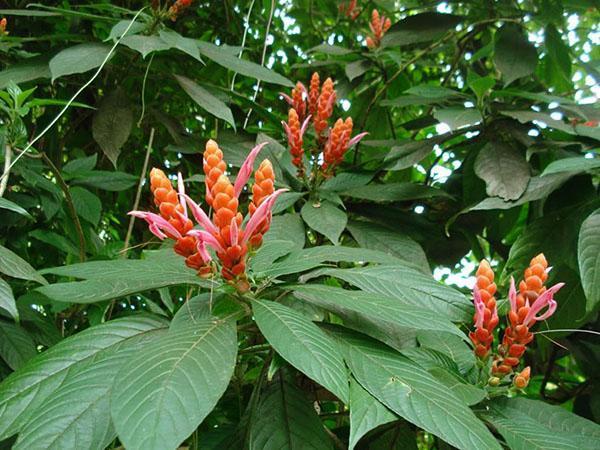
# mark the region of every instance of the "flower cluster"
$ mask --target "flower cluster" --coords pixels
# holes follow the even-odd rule
[[[192,0],[176,0],[170,8],[169,7],[168,14],[169,18],[173,21],[176,21],[177,17],[186,9],[191,6]]]
[[[357,6],[357,0],[351,0],[347,2],[343,1],[339,3],[338,9],[340,13],[345,15],[348,19],[354,20],[357,18],[361,11]]]
[[[174,248],[175,252],[186,258],[186,264],[197,271],[203,277],[211,275],[216,267],[208,248],[214,251],[221,265],[221,276],[241,291],[249,288],[246,276],[246,261],[249,249],[255,249],[261,245],[263,235],[269,228],[271,221],[271,211],[276,199],[285,189],[274,190],[274,173],[271,163],[265,159],[256,171],[252,188],[252,197],[248,209],[250,218],[243,229],[243,217],[239,209],[239,197],[252,172],[255,159],[265,144],[258,145],[250,153],[240,169],[234,184],[232,184],[226,174],[226,166],[222,152],[215,141],[209,140],[206,144],[203,167],[205,175],[206,201],[212,209],[212,219],[186,194],[181,174],[178,174],[178,192],[174,190],[170,181],[162,171],[154,168],[151,172],[151,189],[159,214],[141,211],[132,211],[128,214],[144,219],[149,225],[150,231],[161,240],[168,238],[176,241]],[[188,207],[200,228],[195,228],[188,214]]]
[[[384,34],[386,33],[391,26],[391,20],[382,15],[380,15],[377,9],[373,9],[371,17],[371,20],[369,24],[372,34],[366,38],[366,44],[369,49],[373,49],[379,47]]]
[[[526,368],[520,372],[515,372],[515,368],[519,365],[527,345],[532,341],[534,336],[530,329],[536,322],[548,319],[556,311],[557,303],[553,297],[565,284],[559,283],[549,288],[543,286],[548,277],[548,263],[542,253],[533,258],[524,273],[524,279],[519,284],[519,291],[516,290],[514,279],[512,277],[509,292],[510,309],[508,313],[508,325],[503,336],[502,344],[498,346],[498,353],[493,355],[491,370],[493,376],[494,384],[498,384],[502,379],[515,373],[512,381],[515,387],[522,389],[528,385],[530,374],[530,367]],[[487,261],[482,261],[477,272],[477,281],[473,291],[474,301],[476,311],[474,319],[475,325],[475,331],[470,333],[470,337],[475,347],[475,354],[484,361],[488,358],[493,340],[493,331],[498,323],[498,317],[496,307],[496,302],[493,296],[497,288],[493,282],[494,275]]]
[[[290,106],[287,122],[282,122],[288,138],[288,146],[292,157],[292,161],[301,176],[305,174],[304,159],[305,154],[304,143],[304,134],[312,121],[315,137],[315,145],[310,153],[315,161],[322,152],[321,173],[326,176],[332,175],[335,167],[342,162],[346,151],[362,139],[368,133],[360,133],[352,139],[353,123],[351,118],[338,119],[332,127],[329,126],[329,121],[332,115],[337,96],[332,78],[328,78],[321,84],[319,74],[314,72],[310,81],[309,90],[299,81],[289,95],[281,94]],[[317,175],[313,172],[313,176]]]
[[[8,34],[8,32],[6,30],[7,24],[7,20],[6,18],[2,18],[0,21],[0,36],[3,36]]]

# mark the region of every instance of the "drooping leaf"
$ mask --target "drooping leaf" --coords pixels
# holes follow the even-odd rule
[[[600,426],[588,420],[578,416],[558,406],[550,405],[540,401],[518,397],[513,398],[498,398],[488,404],[486,409],[480,412],[480,415],[494,426],[506,441],[510,448],[516,450],[546,450],[555,449],[588,450],[597,449],[600,445]]]
[[[499,142],[488,142],[479,152],[475,161],[474,170],[477,175],[486,182],[486,192],[489,197],[497,196],[507,200],[517,200],[525,191],[529,182],[529,166],[523,155],[515,149],[507,144]]]
[[[269,342],[279,354],[291,364],[334,394],[344,402],[348,402],[348,380],[346,370],[335,341],[332,339],[309,319],[290,308],[275,302],[256,300],[252,303],[255,319],[261,331]]]
[[[83,450],[91,450],[105,448],[115,439],[116,433],[110,415],[110,394],[114,379],[119,369],[146,345],[153,345],[154,340],[166,332],[164,327],[149,329],[119,342],[97,353],[93,359],[87,359],[76,364],[68,372],[59,387],[37,408],[23,427],[18,439],[13,448],[16,450],[51,449],[59,450],[67,448],[75,448]]]
[[[416,141],[409,141],[392,146],[384,161],[387,163],[386,168],[389,170],[402,170],[418,163],[433,151],[435,145],[441,143],[442,139],[440,136],[428,139]]]
[[[26,362],[35,356],[37,352],[34,342],[27,332],[20,326],[0,320],[0,357],[5,361],[8,366],[14,370],[21,368]]]
[[[372,294],[353,290],[349,290],[317,284],[306,284],[293,287],[295,296],[336,314],[345,320],[346,325],[387,343],[395,348],[400,348],[405,344],[404,340],[408,330],[426,330],[448,332],[464,339],[464,334],[446,318],[439,314],[426,309],[413,306],[396,298],[386,297],[380,294]]]
[[[367,292],[383,295],[388,298],[395,298],[407,304],[426,309],[437,313],[452,321],[469,321],[472,314],[472,305],[462,293],[446,285],[439,283],[430,276],[406,266],[400,265],[389,266],[383,265],[348,269],[321,269],[320,274],[330,275],[343,280]]]
[[[248,440],[249,450],[281,449],[297,449],[328,450],[332,448],[330,439],[326,434],[322,424],[313,407],[307,399],[305,393],[293,385],[282,376],[277,376],[261,396],[260,402],[252,418]]]
[[[107,40],[116,40],[122,36],[124,36],[125,31],[129,28],[127,32],[127,36],[136,34],[142,31],[146,28],[146,25],[140,22],[135,21],[132,25],[130,20],[122,20],[113,26],[108,36]]]
[[[97,163],[98,154],[94,152],[94,154],[87,157],[80,158],[74,159],[65,164],[62,168],[63,175],[66,178],[73,176],[80,172],[88,172],[93,170]]]
[[[162,40],[173,48],[175,48],[191,56],[202,63],[197,44],[197,41],[193,39],[187,38],[172,30],[165,29],[160,31],[159,35]]]
[[[268,240],[262,244],[254,256],[250,260],[250,266],[253,271],[259,273],[268,270],[276,260],[291,253],[294,250],[295,246],[292,241],[282,240]]]
[[[0,278],[0,308],[4,310],[9,313],[11,317],[18,321],[19,319],[19,314],[16,305],[12,290],[10,286],[4,279]]]
[[[589,312],[594,311],[600,302],[600,210],[596,210],[584,220],[580,228],[577,248],[578,254],[578,261],[581,280],[587,301],[585,309]]]
[[[600,158],[570,157],[569,158],[565,158],[554,161],[546,166],[541,176],[546,176],[550,174],[566,172],[579,173],[589,171],[600,168]]]
[[[94,170],[92,171],[84,171],[76,173],[73,177],[73,183],[84,185],[108,191],[122,191],[130,188],[138,182],[138,178],[134,175],[123,172],[115,171],[106,171]]]
[[[333,177],[326,180],[320,187],[321,190],[326,190],[336,192],[342,192],[354,188],[366,185],[373,177],[373,173],[349,172],[342,172]]]
[[[463,375],[469,372],[475,365],[475,356],[473,350],[460,338],[452,334],[443,332],[419,331],[417,334],[417,339],[421,347],[432,349],[447,355],[455,362],[459,370]]]
[[[524,34],[520,26],[512,23],[506,23],[497,31],[494,54],[494,61],[496,66],[503,76],[506,86],[515,80],[532,74],[535,70],[538,60],[538,56],[535,47],[527,38]]]
[[[349,400],[350,414],[350,426],[349,449],[353,450],[358,442],[365,434],[381,425],[391,422],[399,418],[394,414],[362,387],[358,382],[351,378],[350,383],[350,396]]]
[[[15,212],[21,215],[31,219],[32,218],[30,214],[23,208],[17,204],[13,202],[3,198],[0,198],[0,209],[4,209]]]
[[[482,116],[478,109],[474,108],[455,107],[453,108],[437,109],[432,115],[440,122],[446,123],[450,128],[451,130],[455,130],[464,127],[477,124],[482,121]]]
[[[374,223],[362,221],[350,221],[347,226],[348,229],[360,247],[380,251],[391,255],[405,262],[405,264],[425,273],[430,273],[429,265],[427,261],[425,253],[420,245],[410,237],[400,232]]]
[[[245,60],[233,55],[229,52],[224,51],[222,47],[203,41],[197,41],[197,43],[200,53],[220,65],[234,72],[267,82],[284,86],[293,87],[293,82],[275,72],[250,61]]]
[[[339,238],[345,228],[347,221],[347,214],[328,201],[324,201],[317,204],[310,202],[305,203],[301,210],[301,216],[310,228],[322,234],[335,244],[338,244]]]
[[[42,78],[51,78],[48,56],[40,56],[38,57],[33,57],[12,65],[0,71],[0,89],[4,89],[11,83],[19,84]]]
[[[117,161],[121,151],[121,147],[125,144],[130,135],[133,123],[133,112],[130,107],[127,96],[120,88],[112,92],[102,100],[92,122],[92,134],[95,140],[116,169]]]
[[[29,361],[26,365],[3,381],[0,385],[0,438],[4,439],[20,431],[32,415],[61,384],[67,375],[81,364],[92,361],[102,350],[111,348],[126,340],[155,329],[164,326],[164,322],[155,318],[144,316],[139,316],[115,320],[103,325],[92,327],[62,341]]]
[[[339,338],[344,344],[346,360],[353,374],[361,385],[378,400],[401,417],[439,437],[450,444],[462,449],[501,449],[500,445],[485,426],[466,405],[462,403],[458,397],[423,368],[409,359],[374,341],[354,334],[346,333]]]
[[[208,112],[216,117],[224,120],[231,125],[235,130],[235,122],[231,110],[225,103],[191,80],[183,76],[175,75],[175,77],[179,84],[188,95],[201,107]]]
[[[304,247],[305,241],[305,230],[303,221],[300,215],[295,213],[290,213],[281,215],[274,216],[269,230],[264,237],[264,241],[273,240],[288,240],[294,243],[296,248],[300,249]]]
[[[34,268],[26,261],[5,247],[0,245],[0,273],[3,273],[11,277],[16,278],[33,281],[44,285],[48,284],[46,280],[36,272]]]
[[[52,76],[52,81],[61,76],[73,74],[83,73],[99,67],[110,53],[111,47],[107,45],[99,43],[83,43],[63,50],[57,54],[50,60],[49,65],[50,72]]]

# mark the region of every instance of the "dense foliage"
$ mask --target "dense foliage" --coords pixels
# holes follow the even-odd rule
[[[27,2],[11,0],[0,13],[0,362],[0,447],[19,449],[316,449],[596,449],[600,448],[600,336],[600,241],[598,67],[599,16],[596,2],[548,0],[445,2],[328,0],[212,2],[194,0]]]

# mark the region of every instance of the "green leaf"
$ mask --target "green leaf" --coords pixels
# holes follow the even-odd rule
[[[313,406],[307,399],[305,392],[285,380],[283,376],[277,376],[261,396],[260,402],[251,422],[248,441],[250,450],[285,449],[300,449],[323,450],[331,449],[331,442]]]
[[[72,197],[74,206],[78,215],[95,226],[97,225],[100,219],[102,207],[101,200],[94,194],[82,187],[75,186],[70,188],[70,192]]]
[[[32,266],[20,257],[5,247],[0,245],[0,273],[3,273],[11,277],[33,281],[44,285],[48,284],[46,280],[36,272]]]
[[[259,275],[261,276],[276,277],[283,275],[301,272],[314,268],[325,262],[369,262],[387,264],[400,264],[403,262],[395,257],[379,251],[353,247],[335,246],[335,247],[327,245],[297,250],[263,270]]]
[[[443,190],[419,184],[408,182],[400,182],[398,183],[376,184],[374,183],[342,192],[342,195],[346,195],[355,198],[374,201],[387,202],[405,201],[412,200],[430,198],[441,196],[446,197],[451,196]]]
[[[0,89],[5,89],[11,83],[19,84],[42,78],[51,78],[51,75],[47,56],[40,56],[26,59],[18,63],[12,65],[0,72]]]
[[[97,153],[94,153],[93,155],[86,157],[75,159],[70,161],[62,167],[62,171],[65,175],[72,176],[76,175],[79,172],[89,172],[93,170],[97,163]]]
[[[18,371],[12,374],[0,384],[0,439],[4,439],[20,431],[38,408],[42,407],[55,390],[59,388],[69,373],[88,363],[92,363],[104,349],[107,354],[127,340],[164,326],[164,322],[150,316],[138,316],[120,319],[85,330],[60,342],[31,360]]]
[[[581,280],[587,301],[586,304],[586,310],[590,312],[594,311],[600,302],[600,209],[594,212],[585,219],[580,228],[578,242],[578,261]]]
[[[371,294],[360,291],[349,290],[318,284],[306,284],[293,287],[295,296],[330,311],[343,318],[364,333],[378,339],[387,338],[398,338],[391,341],[399,344],[393,345],[394,349],[402,345],[402,338],[407,329],[449,332],[463,339],[465,335],[445,317],[436,312],[399,301],[397,298],[383,296],[382,294]]]
[[[472,315],[472,306],[470,301],[460,292],[448,286],[437,282],[432,277],[408,267],[401,265],[393,266],[370,266],[358,268],[344,269],[327,268],[321,270],[320,274],[329,275],[343,280],[367,292],[384,295],[384,297],[396,299],[400,302],[434,312],[454,322],[469,321]]]
[[[295,86],[291,81],[275,72],[257,64],[246,60],[241,59],[223,50],[222,46],[218,46],[204,41],[197,41],[197,43],[200,53],[220,65],[234,72],[270,83],[291,87]]]
[[[92,136],[112,163],[115,168],[117,167],[117,161],[121,151],[121,147],[125,144],[130,135],[133,124],[133,112],[129,104],[126,94],[120,88],[113,91],[102,100],[93,118],[92,125]]]
[[[344,402],[348,402],[348,380],[347,373],[336,342],[309,319],[292,309],[276,302],[256,300],[253,303],[253,310],[256,321],[261,331],[279,355],[299,370],[331,392]]]
[[[162,51],[170,49],[172,46],[156,35],[128,35],[122,39],[120,43],[140,53],[144,59],[149,54],[153,52]]]
[[[568,449],[577,450],[590,450],[597,449],[600,445],[600,426],[586,419],[580,417],[559,406],[553,406],[540,401],[516,397],[514,398],[498,398],[488,404],[486,409],[480,415],[494,426],[513,450],[564,450]]]
[[[455,108],[438,109],[434,111],[433,115],[435,119],[448,125],[452,131],[460,128],[477,124],[483,120],[480,112],[475,108],[453,107]]]
[[[474,71],[469,71],[467,77],[467,83],[469,87],[476,95],[477,99],[481,102],[481,99],[488,95],[493,87],[495,86],[496,82],[494,78],[490,76],[486,76],[480,77]]]
[[[457,337],[456,335],[444,332],[420,331],[417,334],[417,339],[421,347],[431,349],[449,356],[455,362],[460,373],[467,374],[476,364],[475,356],[472,348],[467,345],[462,337]]]
[[[373,173],[347,172],[342,172],[333,177],[326,180],[320,187],[321,190],[326,190],[335,192],[339,192],[358,187],[366,185],[373,177]]]
[[[393,256],[401,260],[407,265],[412,267],[425,273],[430,273],[429,265],[425,253],[420,245],[410,237],[400,232],[374,223],[362,221],[349,221],[347,228],[360,247],[380,251]]]
[[[34,342],[25,329],[17,325],[0,320],[0,356],[12,370],[18,370],[29,360],[37,354],[36,348]]]
[[[423,368],[409,359],[376,342],[353,334],[345,333],[341,338],[345,344],[346,360],[353,374],[361,385],[372,395],[395,413],[419,427],[441,438],[450,444],[461,449],[501,449],[500,445],[484,425],[467,406],[462,403],[458,397]]]
[[[299,214],[293,213],[289,213],[273,217],[269,230],[264,237],[265,242],[269,240],[286,240],[294,242],[296,248],[303,249],[305,242],[305,232],[303,220]]]
[[[538,60],[537,52],[534,45],[529,41],[519,25],[511,23],[506,23],[497,31],[494,53],[494,63],[502,74],[506,86],[515,80],[532,74],[535,70]]]
[[[557,160],[550,163],[544,170],[541,176],[546,176],[550,174],[567,172],[578,173],[585,172],[600,168],[600,158],[570,157]]]
[[[230,108],[223,102],[195,83],[191,80],[183,76],[175,75],[175,78],[186,93],[202,108],[216,117],[224,120],[228,123],[235,129],[235,122]]]
[[[531,177],[527,188],[523,194],[519,199],[512,201],[506,201],[498,197],[493,197],[487,198],[474,206],[469,208],[465,211],[500,209],[508,209],[533,201],[539,200],[545,198],[562,185],[574,175],[570,173],[558,173],[553,175]]]
[[[59,450],[67,448],[87,449],[91,450],[105,448],[116,438],[116,432],[112,423],[110,413],[110,395],[115,377],[119,369],[132,358],[146,345],[153,345],[155,339],[167,331],[162,327],[148,330],[133,336],[97,353],[94,358],[77,364],[71,368],[58,388],[37,408],[23,427],[18,439],[13,448],[15,450],[52,449]]]
[[[251,257],[249,265],[253,272],[259,273],[268,270],[276,260],[291,253],[294,249],[295,245],[292,241],[282,240],[268,240],[259,248],[255,255]]]
[[[168,333],[154,341],[152,345],[144,348],[122,368],[116,376],[111,395],[111,413],[119,438],[127,449],[161,450],[176,449],[198,426],[212,410],[228,385],[236,363],[237,342],[235,321],[203,320],[194,324],[170,329]]]
[[[353,53],[353,51],[344,47],[323,43],[311,48],[306,51],[306,53],[322,53],[337,56],[341,56]]]
[[[352,377],[350,380],[350,396],[349,400],[350,412],[350,426],[349,449],[353,450],[361,438],[370,431],[381,425],[397,420],[397,416],[390,411],[367,391],[357,382]]]
[[[287,209],[292,206],[301,198],[306,194],[299,192],[284,192],[278,197],[273,208],[272,213],[277,214]]]
[[[49,62],[49,66],[53,81],[61,76],[73,74],[83,73],[99,67],[110,53],[111,47],[107,45],[99,43],[84,43],[63,50],[54,56]]]
[[[351,82],[365,73],[370,69],[372,65],[370,61],[361,59],[361,60],[354,61],[345,65],[345,71],[346,75]]]
[[[65,253],[69,253],[73,255],[79,255],[79,248],[70,240],[64,236],[49,230],[40,228],[30,232],[29,236],[54,247]]]
[[[15,212],[28,218],[32,219],[32,216],[23,208],[17,204],[13,202],[3,198],[0,198],[0,209],[4,209]]]
[[[95,170],[91,171],[86,171],[78,172],[73,178],[73,184],[80,184],[108,191],[122,191],[130,188],[138,182],[138,178],[134,175],[123,172],[115,171],[106,171]]]
[[[17,321],[19,320],[19,315],[13,294],[10,286],[4,279],[0,278],[0,308],[4,309],[7,312]]]
[[[565,91],[572,87],[571,76],[572,64],[569,47],[564,42],[560,33],[554,24],[549,24],[545,27],[544,34],[544,42],[546,54],[546,75],[550,82],[556,87],[558,91]]]
[[[210,286],[211,282],[199,278],[194,270],[185,266],[184,259],[168,249],[164,258],[141,260],[98,261],[83,263],[51,269],[46,269],[43,273],[53,273],[59,275],[85,278],[85,281],[58,283],[38,288],[39,292],[54,300],[69,303],[92,303],[111,299],[147,290],[186,283],[199,285]]]
[[[197,60],[202,62],[199,52],[197,42],[195,39],[186,38],[173,30],[165,29],[159,32],[160,38],[166,43],[172,47],[170,48],[175,48],[191,56]]]
[[[384,36],[382,42],[382,47],[399,46],[403,46],[432,41],[439,39],[448,31],[452,29],[462,21],[462,17],[449,14],[443,14],[435,12],[427,12],[409,16],[392,26]]]
[[[9,15],[31,17],[48,17],[59,16],[60,14],[53,12],[37,10],[27,9],[0,9],[0,15],[4,16],[5,15]]]
[[[505,200],[517,200],[525,191],[530,180],[529,170],[529,166],[523,155],[517,150],[505,143],[498,141],[495,141],[486,143],[478,154],[474,166],[474,170],[477,176],[486,182],[486,192],[488,196],[498,196]]]
[[[308,226],[326,237],[335,244],[338,244],[339,238],[341,234],[344,230],[347,222],[347,214],[328,201],[324,201],[316,205],[310,201],[305,203],[301,210],[301,215]]]
[[[122,20],[113,26],[107,39],[105,40],[111,40],[115,41],[123,36],[129,26],[126,36],[137,34],[146,29],[147,25],[137,21],[131,24],[131,20]]]

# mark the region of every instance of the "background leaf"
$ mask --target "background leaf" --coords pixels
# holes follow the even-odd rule
[[[99,67],[110,52],[110,46],[99,43],[84,43],[62,50],[49,61],[49,68],[53,81],[62,76],[86,72]]]
[[[183,76],[175,75],[176,79],[185,92],[201,107],[214,116],[224,120],[231,125],[235,130],[235,123],[231,111],[227,105],[191,80]]]
[[[117,161],[121,151],[121,147],[125,144],[129,137],[133,123],[133,113],[129,105],[126,94],[118,88],[102,100],[92,122],[92,133],[95,140],[116,169]]]
[[[302,208],[301,213],[302,217],[308,226],[326,237],[335,244],[338,244],[339,238],[346,226],[347,220],[347,214],[328,201],[324,201],[317,204],[306,202]]]
[[[578,246],[578,260],[582,283],[586,298],[587,298],[586,307],[587,312],[593,312],[600,302],[600,210],[597,210],[584,220],[579,231]]]
[[[476,174],[486,182],[486,192],[488,196],[497,196],[507,200],[517,200],[525,191],[529,182],[529,167],[524,157],[515,149],[506,144],[498,142],[494,143],[490,142],[483,147],[476,158],[474,169]]]

